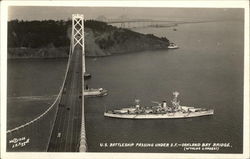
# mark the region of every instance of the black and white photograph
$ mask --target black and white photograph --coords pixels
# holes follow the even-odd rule
[[[18,154],[31,152],[55,154],[66,153],[75,154],[104,153],[109,155],[115,153],[138,154],[176,154],[183,155],[187,154],[200,155],[204,154],[215,155],[236,155],[235,158],[246,158],[249,153],[246,147],[249,143],[249,137],[245,135],[249,130],[249,115],[244,111],[249,111],[248,86],[249,75],[248,70],[249,53],[246,38],[249,28],[246,28],[246,14],[250,11],[241,5],[234,7],[220,5],[219,7],[191,6],[186,7],[162,5],[155,6],[135,5],[100,6],[93,2],[88,4],[74,5],[58,5],[16,4],[6,5],[6,53],[1,53],[2,57],[6,56],[6,106],[1,105],[1,123],[5,129],[4,136],[1,140],[1,146],[6,154]]]

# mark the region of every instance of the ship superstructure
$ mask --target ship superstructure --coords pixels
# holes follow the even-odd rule
[[[130,107],[114,110],[110,110],[105,112],[103,116],[117,118],[138,119],[154,119],[175,118],[186,118],[204,116],[208,115],[212,115],[214,114],[214,110],[212,109],[198,108],[187,106],[182,106],[180,105],[180,101],[178,100],[179,92],[175,91],[174,93],[173,91],[173,100],[171,100],[171,105],[168,105],[166,101],[161,102],[152,102],[158,105],[146,107],[140,105],[140,101],[138,100],[135,101],[135,105]]]

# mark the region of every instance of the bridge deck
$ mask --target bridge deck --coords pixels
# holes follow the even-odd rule
[[[79,150],[80,136],[82,112],[82,100],[79,96],[81,95],[82,89],[82,54],[80,49],[76,48],[72,55],[72,57],[70,62],[69,69],[64,86],[64,90],[62,94],[61,100],[59,103],[58,110],[51,137],[48,149],[49,152],[75,152]]]

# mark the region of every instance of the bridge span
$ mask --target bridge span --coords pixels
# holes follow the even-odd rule
[[[84,96],[82,96],[84,92],[84,84],[85,64],[84,41],[84,19],[83,15],[73,14],[72,17],[72,27],[71,44],[70,55],[67,73],[66,79],[64,85],[63,90],[59,104],[53,129],[48,148],[48,152],[72,152],[85,151],[87,150],[86,141],[85,125],[84,106]]]
[[[82,116],[81,111],[82,113],[82,96],[81,98],[82,92],[82,68],[81,66],[82,62],[81,53],[81,49],[75,49],[72,55],[70,62],[68,74],[66,80],[58,107],[56,118],[53,129],[49,144],[48,151],[51,152],[74,152],[79,151],[80,141],[81,122]]]

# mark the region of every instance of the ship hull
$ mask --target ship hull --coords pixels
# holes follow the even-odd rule
[[[180,47],[176,46],[169,46],[168,49],[178,49]]]
[[[90,90],[85,90],[84,92],[84,96],[90,96],[88,97],[94,96],[92,97],[101,96],[106,96],[108,94],[107,91],[107,90],[100,91],[99,89],[88,89]]]
[[[104,115],[104,116],[114,118],[132,119],[166,119],[183,118],[188,118],[204,116],[212,115],[214,114],[214,110],[206,110],[208,111],[194,112],[185,113],[179,112],[172,113],[160,114],[117,114],[105,112]]]

